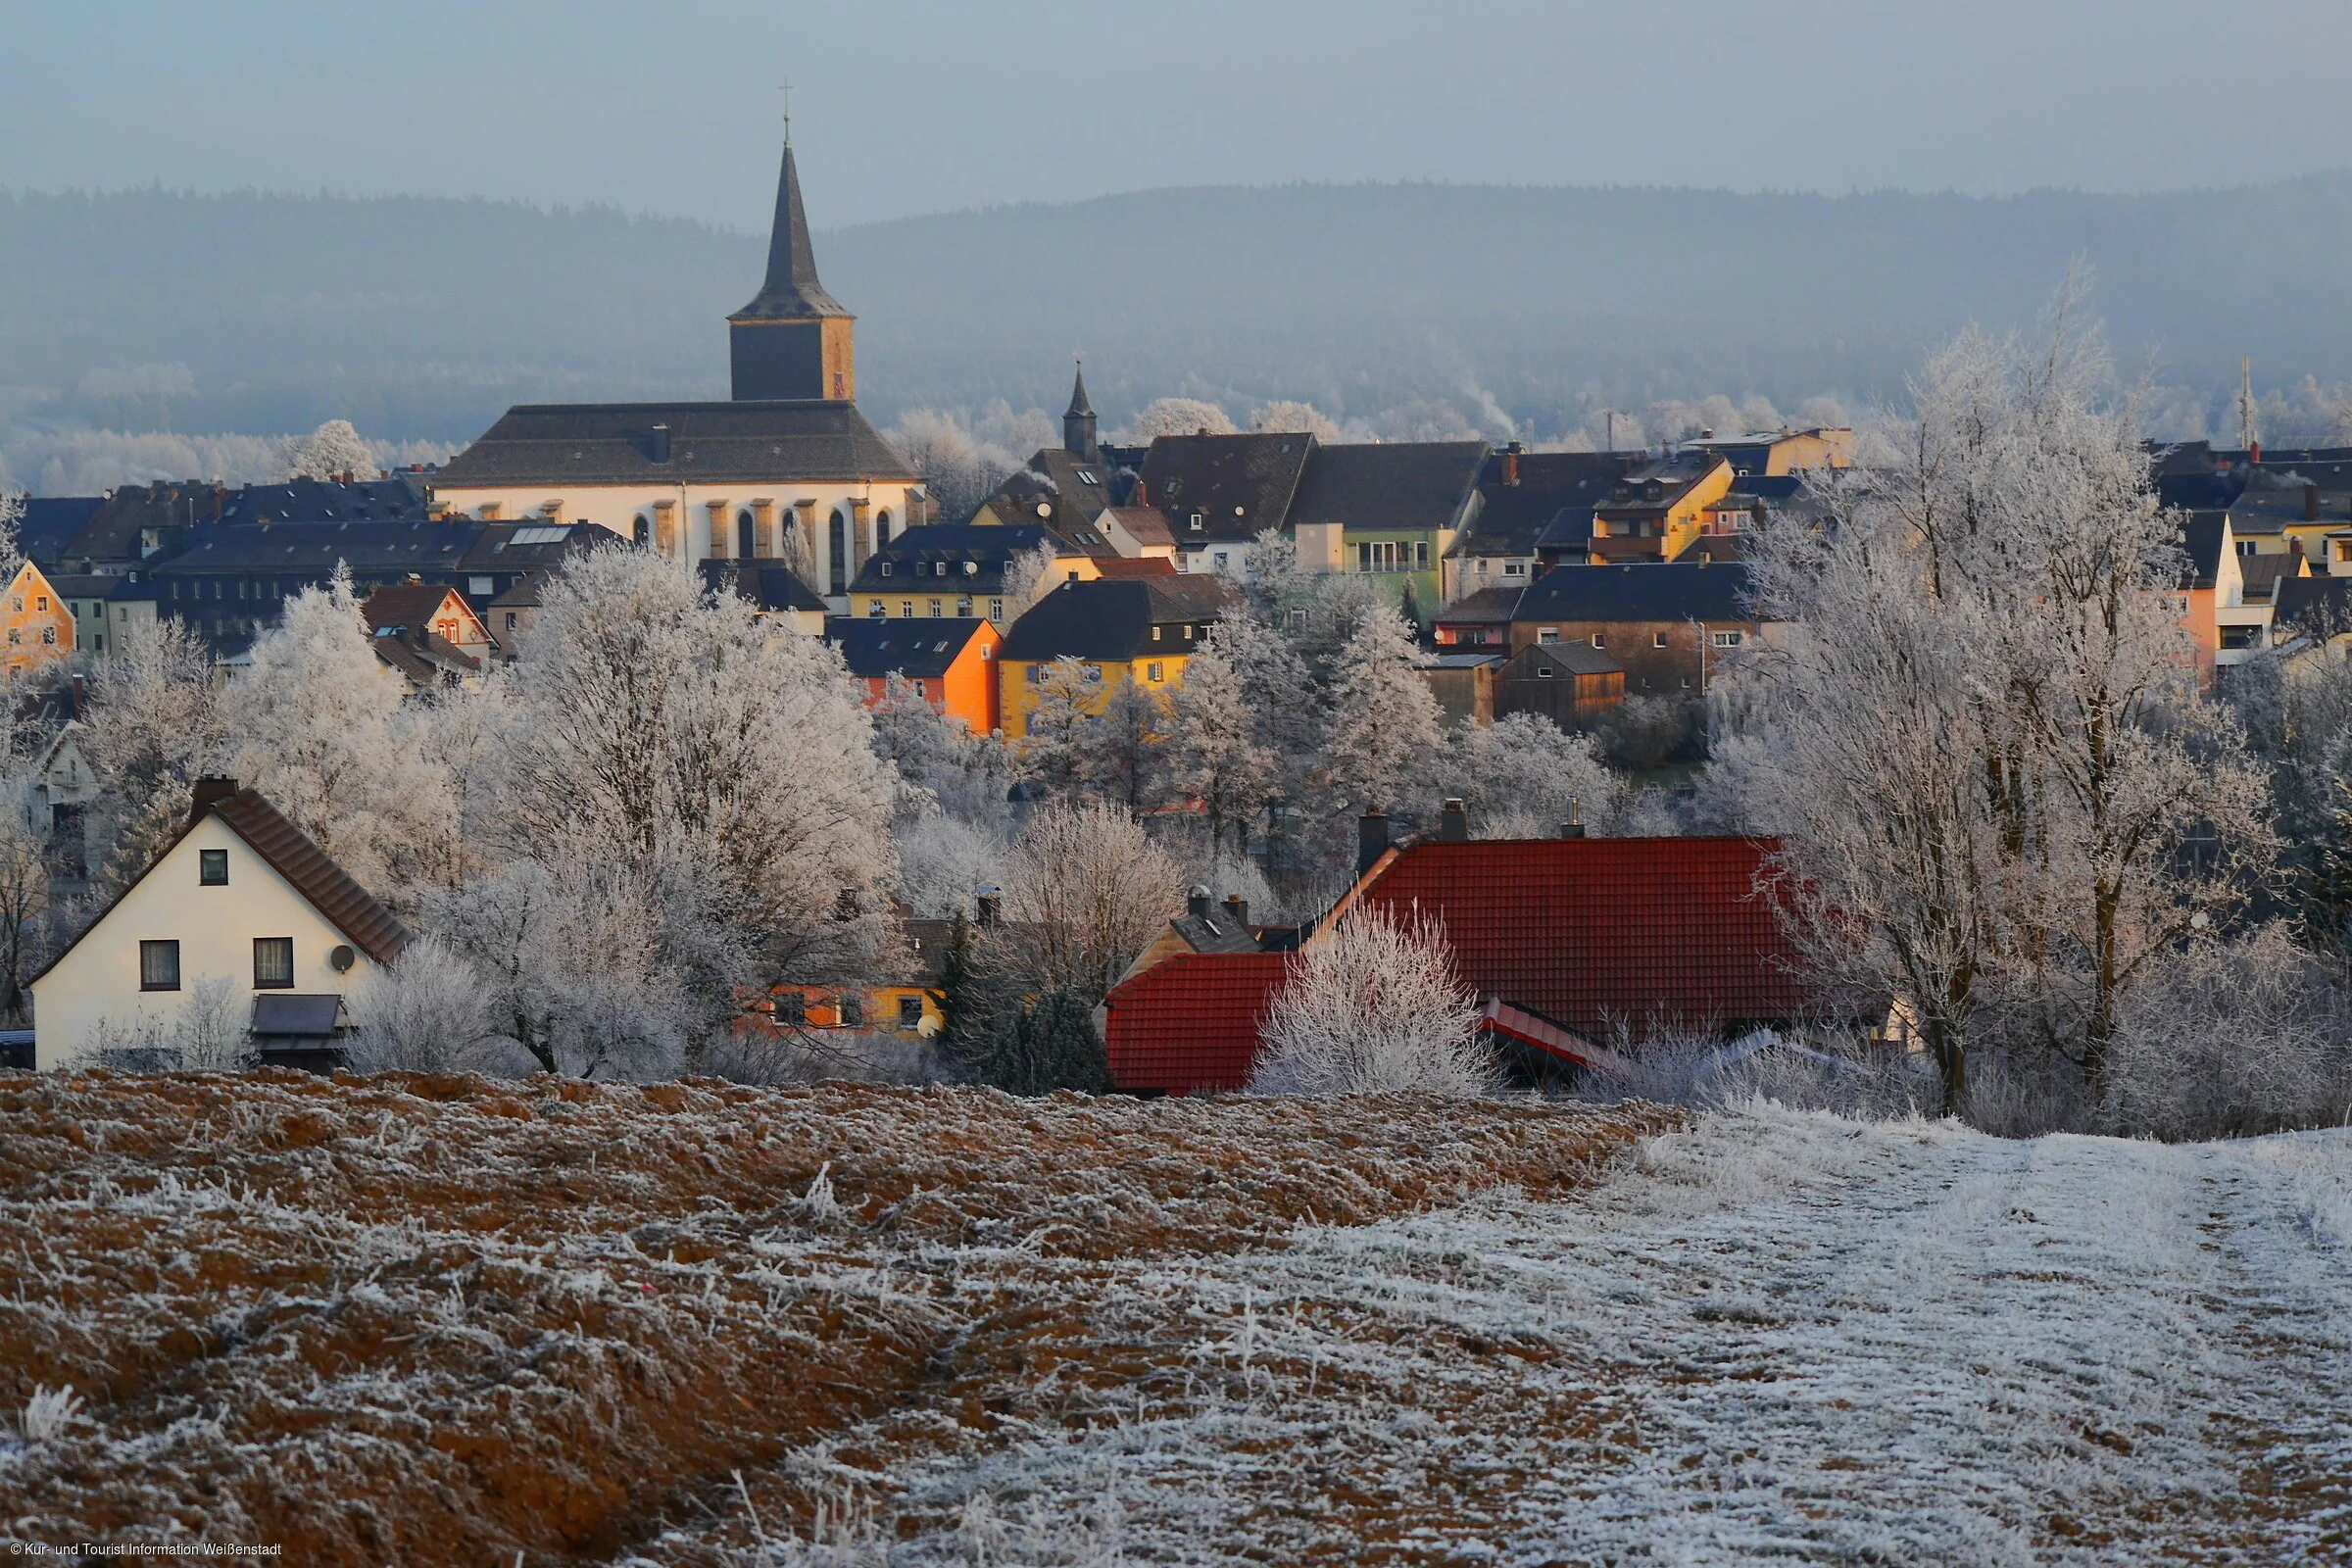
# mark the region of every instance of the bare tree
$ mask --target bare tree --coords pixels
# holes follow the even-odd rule
[[[1092,1004],[1099,1001],[1165,922],[1183,908],[1182,868],[1150,842],[1141,825],[1123,808],[1103,803],[1071,804],[1054,800],[1037,810],[1016,840],[1007,861],[1004,894],[1008,948],[1032,989],[1068,991]]]
[[[1161,398],[1150,404],[1137,415],[1122,433],[1129,445],[1147,445],[1161,435],[1229,434],[1236,432],[1232,418],[1217,404],[1191,398]]]
[[[1498,1081],[1493,1053],[1479,1039],[1480,1014],[1473,992],[1460,980],[1441,922],[1417,908],[1399,916],[1376,906],[1355,910],[1303,948],[1268,1005],[1250,1087],[1261,1092],[1317,1095],[1408,1092],[1466,1098],[1491,1093]]]

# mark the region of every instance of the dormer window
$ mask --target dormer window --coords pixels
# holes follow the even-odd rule
[[[880,564],[879,570],[879,574],[884,577],[889,577],[892,573],[892,563],[885,561]]]
[[[1190,514],[1189,519],[1189,530],[1194,531],[1201,531],[1204,525],[1204,518],[1202,514],[1197,512]]]

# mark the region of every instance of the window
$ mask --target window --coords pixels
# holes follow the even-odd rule
[[[505,617],[505,626],[507,630],[512,631],[517,629],[518,616],[516,612],[507,612]]]
[[[887,614],[886,607],[883,601],[878,598],[870,602],[869,611],[869,618],[886,618]]]
[[[893,567],[892,563],[885,561],[879,564],[879,574],[884,577],[891,576]]]
[[[921,997],[906,996],[898,999],[898,1024],[903,1031],[918,1029],[922,1020],[923,1007]]]
[[[55,645],[57,641],[57,630],[55,626],[47,626],[42,629],[42,642],[46,645]]]
[[[200,886],[225,886],[228,882],[227,853],[225,849],[209,849],[199,851]]]
[[[143,941],[139,944],[140,961],[140,982],[142,991],[177,991],[180,987],[179,942],[175,941]]]
[[[494,578],[485,576],[471,576],[468,580],[468,589],[471,596],[477,598],[485,598],[493,596],[496,592],[496,583]]]
[[[1539,629],[1537,640],[1539,644],[1548,645],[1559,643],[1559,629],[1555,627],[1544,627]]]
[[[253,945],[255,989],[290,989],[294,982],[293,942],[291,938],[255,938]]]
[[[995,620],[1002,621],[1004,617],[1004,600],[1000,598],[995,598],[990,601],[991,607],[990,617]]]
[[[1147,666],[1147,675],[1150,682],[1157,683],[1163,681],[1163,664],[1158,662],[1152,662]]]
[[[1668,646],[1667,634],[1661,631],[1653,634],[1652,648],[1663,649]]]
[[[1526,564],[1521,562],[1506,562],[1503,566],[1502,574],[1507,577],[1514,577],[1525,576],[1527,569]]]
[[[912,682],[915,695],[919,698],[928,698],[927,683],[924,679],[918,678]]]
[[[970,618],[973,613],[973,601],[969,596],[958,598],[956,605],[956,613],[958,618]]]
[[[105,637],[101,633],[92,639],[94,653],[102,654],[105,652]]]
[[[799,991],[778,994],[774,999],[774,1014],[779,1024],[790,1026],[801,1026],[807,1023],[807,997]]]
[[[1160,625],[1154,624],[1151,629],[1151,637],[1153,642],[1161,641],[1163,629]]]
[[[21,612],[24,610],[24,601],[22,595],[12,596],[12,608],[14,612]]]
[[[1189,623],[1184,627],[1185,640],[1190,641],[1194,639],[1196,631],[1196,627]]]
[[[1428,541],[1416,541],[1413,546],[1415,565],[1415,570],[1428,570],[1430,562]]]
[[[1033,663],[1026,666],[1025,675],[1027,682],[1032,685],[1042,684],[1043,678],[1043,666]]]
[[[840,1019],[843,1025],[849,1027],[862,1027],[866,1021],[865,998],[857,994],[845,994],[840,998],[839,1004]]]
[[[1103,678],[1103,665],[1091,663],[1084,666],[1084,681],[1089,684],[1100,684]]]
[[[929,618],[942,618],[942,600],[934,598],[928,602]]]
[[[1203,527],[1203,514],[1197,512],[1190,514],[1188,527],[1190,531],[1200,531]]]
[[[1593,633],[1590,640],[1592,647],[1596,649],[1604,648],[1606,644],[1605,634],[1599,633]]]
[[[1175,558],[1176,569],[1180,572],[1190,572],[1190,558],[1180,551]]]
[[[912,618],[914,614],[914,601],[902,601],[902,618]]]
[[[22,644],[22,630],[18,628],[10,628],[8,635],[8,640],[11,645]]]
[[[1713,631],[1710,635],[1711,646],[1718,648],[1736,648],[1741,646],[1744,635],[1739,630]]]
[[[1077,476],[1082,483],[1091,486],[1096,486],[1100,482],[1096,474],[1090,469],[1081,467],[1076,470]]]
[[[2239,540],[2237,544],[2237,553],[2242,557],[2251,557],[2257,554],[2255,540]],[[18,607],[22,608],[21,600]]]
[[[1214,554],[1214,562],[1215,569],[1221,573],[1228,569],[1230,561],[1229,553],[1220,551]]]
[[[47,595],[36,596],[36,610],[40,612],[47,612],[51,606]]]
[[[1549,679],[1554,677],[1554,669],[1548,664],[1542,664],[1537,667],[1537,677],[1544,679]]]

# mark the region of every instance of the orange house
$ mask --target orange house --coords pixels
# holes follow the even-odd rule
[[[889,618],[835,616],[827,621],[826,640],[841,651],[853,676],[864,683],[870,704],[882,700],[890,676],[904,676],[937,711],[961,720],[975,734],[989,734],[1001,726],[1000,691],[997,670],[1003,635],[988,619],[959,617]]]
[[[5,643],[0,645],[0,662],[4,662],[9,682],[21,680],[29,671],[54,661],[71,656],[75,650],[75,624],[72,612],[37,566],[28,561],[22,565],[7,589],[6,603],[0,609],[5,627]]]

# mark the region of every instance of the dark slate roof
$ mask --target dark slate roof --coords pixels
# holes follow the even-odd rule
[[[1065,411],[1064,417],[1096,417],[1096,413],[1088,399],[1083,379],[1083,367],[1081,361],[1075,368],[1073,389],[1069,405]]]
[[[1506,454],[1492,454],[1484,464],[1479,484],[1481,506],[1468,533],[1448,551],[1453,556],[1524,556],[1533,554],[1539,540],[1565,513],[1574,514],[1581,539],[1590,539],[1592,510],[1639,461],[1622,454],[1581,453],[1518,453],[1518,483],[1503,482]]]
[[[520,521],[462,524],[474,530],[472,541],[459,563],[459,570],[473,572],[542,571],[562,566],[570,557],[598,548],[622,546],[621,535],[592,523],[562,524],[528,519]]]
[[[356,573],[398,571],[456,572],[483,525],[463,518],[446,521],[284,523],[206,528],[186,551],[154,566],[158,576],[180,576],[220,572],[327,575],[342,561]]]
[[[171,540],[216,515],[223,498],[212,485],[159,483],[147,486],[123,486],[103,499],[57,554],[61,564],[74,564],[81,561],[122,563],[141,560],[141,533],[146,528],[162,529]]]
[[[1646,465],[1617,482],[1594,510],[1627,515],[1643,515],[1666,511],[1727,460],[1709,452],[1682,452],[1663,460]]]
[[[879,479],[908,481],[917,477],[908,462],[888,444],[853,404],[824,400],[515,406],[438,473],[440,487],[587,483],[669,483],[786,484],[792,481]],[[671,442],[669,462],[654,463],[653,425],[666,424]]]
[[[2306,486],[2287,491],[2245,491],[2228,509],[2233,535],[2239,538],[2279,535],[2290,525],[2306,522]]]
[[[44,573],[58,596],[69,599],[108,599],[118,589],[128,585],[129,579],[121,575],[93,574]]]
[[[1716,533],[1696,535],[1673,560],[1679,564],[1698,563],[1703,557],[1714,564],[1744,561],[1748,557],[1754,536],[1747,533]]]
[[[1141,474],[1146,503],[1161,511],[1176,541],[1249,540],[1264,529],[1284,526],[1315,444],[1313,436],[1298,433],[1162,436],[1152,441]],[[1202,529],[1190,529],[1189,517],[1197,512],[1202,515]]]
[[[1095,519],[1110,506],[1109,468],[1056,448],[1046,448],[1035,453],[1024,467],[1009,476],[986,505],[1004,523],[1033,523],[1049,527],[1090,555],[1115,555],[1115,550],[1095,525]]]
[[[1489,448],[1481,441],[1316,445],[1306,464],[1289,510],[1289,525],[1341,523],[1349,531],[1406,530],[1421,531],[1457,526],[1472,496]]]
[[[427,508],[415,488],[402,479],[362,480],[348,485],[336,482],[305,479],[276,484],[248,486],[228,496],[223,506],[220,520],[229,522],[423,519]]]
[[[1154,648],[1178,656],[1198,645],[1180,637],[1153,645],[1149,634],[1153,625],[1193,624],[1204,627],[1218,619],[1235,592],[1229,581],[1208,574],[1069,582],[1043,597],[1016,620],[1000,652],[1000,659],[1041,662],[1062,658],[1122,661],[1145,657]]]
[[[2182,543],[2185,556],[2181,587],[2211,591],[2216,585],[2227,514],[2216,511],[2190,513],[2184,522]]]
[[[2279,627],[2295,624],[2306,630],[2333,635],[2352,630],[2352,577],[2316,576],[2280,579],[2277,584],[2273,618]]]
[[[840,650],[853,675],[876,679],[898,674],[912,678],[941,678],[987,622],[977,617],[893,618],[835,616],[826,621],[825,641]]]
[[[1488,587],[1467,595],[1439,611],[1433,619],[1438,625],[1508,623],[1524,591],[1524,585]]]
[[[1659,563],[1614,565],[1563,565],[1547,572],[1526,588],[1514,618],[1516,623],[1561,621],[1629,622],[1745,620],[1753,617],[1746,601],[1752,589],[1748,569],[1740,564],[1707,565]]]
[[[102,503],[99,497],[29,498],[18,527],[21,553],[47,569],[60,558],[67,543],[85,525]]]
[[[1501,672],[1504,678],[1541,679],[1536,673],[1538,666],[1546,665],[1571,675],[1625,673],[1626,665],[1583,642],[1530,645],[1508,661]]]
[[[782,155],[766,274],[760,292],[729,319],[788,319],[850,316],[849,312],[829,295],[818,280],[792,146],[787,140]]]
[[[823,599],[792,570],[774,562],[705,561],[699,564],[707,589],[714,593],[733,592],[764,612],[824,612],[827,608]],[[537,605],[536,579],[532,579],[531,597],[526,600],[502,595],[495,603],[502,606]]]
[[[1058,554],[1082,555],[1041,524],[933,524],[906,529],[869,557],[851,587],[851,592],[947,592],[992,594],[1002,591],[1004,571],[1016,558],[1049,541]]]

